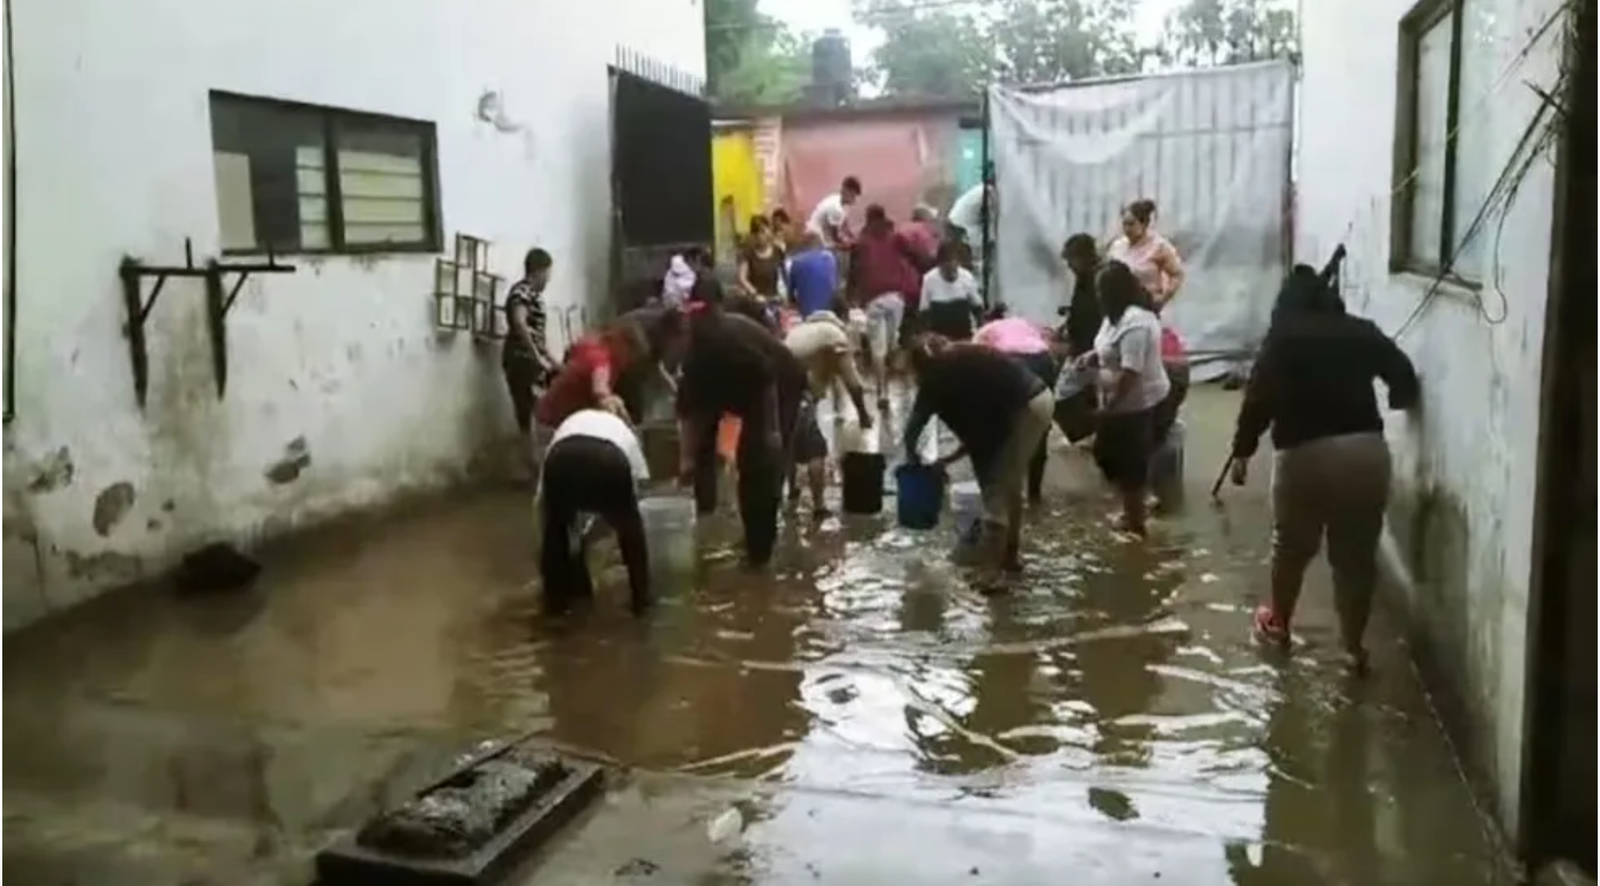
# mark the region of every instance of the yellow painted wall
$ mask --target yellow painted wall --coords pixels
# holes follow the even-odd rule
[[[713,172],[713,202],[717,220],[717,255],[728,260],[733,254],[736,233],[746,230],[751,216],[765,210],[761,169],[757,159],[752,130],[740,128],[718,131],[713,135],[712,148]]]

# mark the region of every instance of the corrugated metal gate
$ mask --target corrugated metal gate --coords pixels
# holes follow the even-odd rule
[[[990,151],[996,167],[998,198],[994,218],[996,291],[1015,310],[1045,322],[1052,319],[1068,287],[1058,254],[1065,237],[1083,231],[1106,241],[1117,234],[1121,206],[1136,198],[1150,198],[1158,204],[1158,228],[1184,254],[1190,277],[1170,317],[1194,348],[1203,351],[1245,351],[1253,347],[1265,329],[1271,300],[1288,258],[1294,73],[1289,62],[1273,62],[1134,78],[1104,79],[1050,87],[994,88],[989,95]]]

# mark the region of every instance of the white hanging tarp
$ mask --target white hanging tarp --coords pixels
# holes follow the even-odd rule
[[[1042,323],[1057,323],[1057,308],[1066,303],[1073,282],[1059,257],[1062,244],[1072,233],[1089,233],[1105,246],[1119,232],[1120,207],[1135,199],[1148,198],[1157,204],[1156,229],[1178,247],[1187,268],[1187,281],[1163,318],[1181,333],[1195,358],[1197,379],[1212,377],[1247,359],[1264,334],[1284,265],[1291,207],[1289,177],[1292,120],[1293,68],[1287,63],[1272,62],[1130,79],[1085,82],[1042,89],[998,87],[989,90],[990,146],[996,177],[994,293],[1018,314]]]

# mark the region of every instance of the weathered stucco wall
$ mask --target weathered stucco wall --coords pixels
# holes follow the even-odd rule
[[[1445,711],[1478,785],[1493,797],[1503,827],[1515,829],[1521,764],[1527,627],[1542,347],[1550,261],[1554,155],[1533,164],[1503,222],[1491,218],[1485,233],[1485,284],[1480,292],[1445,286],[1400,341],[1422,375],[1426,401],[1417,416],[1390,415],[1389,434],[1396,457],[1396,493],[1391,507],[1386,555],[1411,613]],[[1304,48],[1297,253],[1302,260],[1320,263],[1339,241],[1349,244],[1345,299],[1391,333],[1401,328],[1430,287],[1430,279],[1388,270],[1399,22],[1411,0],[1346,0],[1302,3]],[[1562,29],[1551,28],[1537,48],[1519,60],[1532,34],[1559,5],[1551,1],[1486,0],[1470,35],[1490,52],[1497,90],[1463,94],[1461,112],[1486,154],[1489,180],[1498,175],[1539,104],[1528,83],[1549,87],[1556,79]]]
[[[135,405],[116,265],[125,253],[162,265],[181,263],[186,236],[199,262],[219,254],[208,95],[214,89],[436,122],[443,234],[466,233],[491,240],[493,270],[515,280],[526,248],[543,244],[558,258],[550,296],[554,308],[599,300],[607,280],[609,236],[609,65],[619,44],[703,77],[700,0],[608,0],[551,9],[513,0],[486,0],[467,9],[444,0],[239,0],[223,4],[184,0],[20,4],[14,9],[17,179],[17,409],[5,432],[5,624],[8,629],[112,587],[151,575],[202,543],[220,539],[251,540],[459,478],[511,425],[495,352],[462,333],[439,336],[432,325],[432,254],[296,259],[298,274],[251,279],[228,318],[230,372],[226,399],[215,396],[200,283],[170,280],[150,315],[150,399],[143,413]],[[488,90],[501,93],[506,118],[526,127],[509,133],[477,120],[479,98]]]

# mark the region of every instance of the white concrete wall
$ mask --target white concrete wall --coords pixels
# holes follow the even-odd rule
[[[1474,293],[1446,287],[1401,342],[1422,375],[1425,402],[1418,416],[1390,415],[1389,434],[1396,457],[1396,488],[1386,553],[1417,621],[1443,655],[1442,662],[1465,703],[1471,762],[1497,797],[1499,819],[1513,830],[1521,765],[1527,618],[1544,321],[1551,248],[1554,155],[1534,165],[1502,227],[1488,226],[1490,278],[1482,293],[1491,322],[1481,315]],[[1320,264],[1341,240],[1349,245],[1345,296],[1350,306],[1394,333],[1418,304],[1432,281],[1388,270],[1399,21],[1411,0],[1309,0],[1303,4],[1304,66],[1297,253],[1303,261]],[[1494,72],[1514,69],[1495,93],[1463,96],[1462,113],[1481,123],[1497,175],[1538,105],[1528,85],[1555,82],[1561,29],[1556,26],[1524,61],[1515,59],[1558,4],[1550,0],[1492,0]]]
[[[142,414],[135,404],[116,265],[125,253],[156,263],[181,263],[186,236],[200,261],[219,253],[207,91],[216,89],[436,122],[443,234],[467,233],[491,240],[493,269],[515,280],[524,250],[538,243],[556,254],[551,309],[602,298],[609,245],[609,93],[607,69],[619,44],[703,77],[704,48],[700,0],[602,0],[562,5],[506,0],[231,0],[30,0],[14,4],[18,229],[18,399],[15,419],[5,428],[5,623],[8,628],[161,569],[202,542],[225,538],[249,540],[460,477],[511,425],[496,351],[461,333],[440,337],[432,327],[432,254],[296,260],[298,274],[251,279],[228,319],[231,367],[226,399],[215,396],[200,283],[170,281],[150,316],[150,401]],[[305,440],[313,463],[294,483],[274,484],[262,475],[297,437]],[[499,90],[509,118],[529,125],[525,135],[502,133],[476,119],[479,97]],[[132,505],[102,534],[91,519],[103,495]]]

